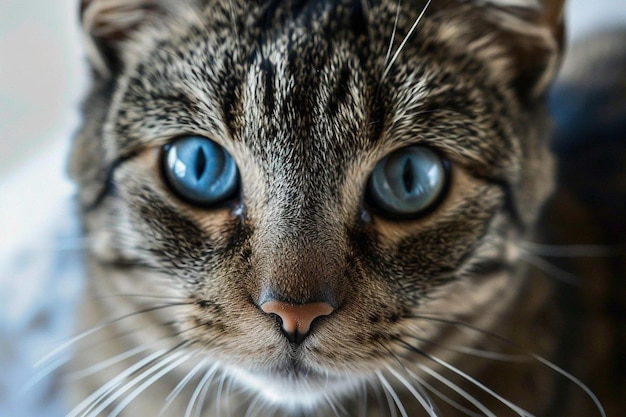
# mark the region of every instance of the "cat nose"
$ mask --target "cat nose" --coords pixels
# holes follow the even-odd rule
[[[268,314],[274,314],[281,318],[283,332],[292,343],[300,343],[309,335],[312,322],[319,317],[330,315],[335,310],[328,302],[312,302],[300,304],[291,303],[275,300],[269,300],[260,305],[261,310]]]

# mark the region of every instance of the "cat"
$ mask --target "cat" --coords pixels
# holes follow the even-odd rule
[[[554,189],[554,165],[548,142],[550,127],[545,101],[546,91],[558,69],[563,49],[563,0],[262,1],[216,0],[82,0],[81,15],[94,80],[83,108],[84,122],[73,143],[70,171],[79,188],[77,199],[87,240],[88,284],[77,319],[84,332],[68,343],[76,349],[70,372],[72,416],[390,416],[523,415],[602,416],[606,413],[596,394],[555,360],[565,319],[553,300],[556,283],[528,266],[541,210]],[[576,399],[568,403],[555,394],[560,386]]]

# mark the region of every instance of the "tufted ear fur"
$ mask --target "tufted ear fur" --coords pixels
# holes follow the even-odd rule
[[[469,49],[494,64],[496,76],[510,83],[523,99],[532,99],[543,95],[557,72],[564,43],[564,25],[563,20],[565,0],[445,0],[434,7],[453,13],[453,23],[455,30],[449,31],[457,33],[460,45],[467,45],[469,37]],[[464,26],[472,25],[465,31],[458,29]],[[461,37],[466,37],[466,42],[461,41]]]
[[[97,74],[105,77],[117,72],[122,64],[120,51],[121,45],[124,41],[132,37],[137,30],[164,15],[171,13],[177,2],[165,0],[81,0],[80,7],[80,14],[83,31],[85,35],[89,59]],[[181,0],[180,3],[185,3],[185,0]]]
[[[516,88],[521,94],[528,93],[533,97],[543,95],[550,83],[557,73],[564,44],[564,7],[565,0],[492,0],[493,3],[503,3],[504,10],[512,17],[502,14],[500,19],[496,16],[496,21],[501,27],[503,34],[508,43],[514,62],[515,71],[513,81]]]

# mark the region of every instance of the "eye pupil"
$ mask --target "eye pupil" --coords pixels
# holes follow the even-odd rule
[[[199,181],[202,177],[205,171],[207,162],[207,158],[204,150],[202,147],[198,147],[198,152],[196,164],[196,180],[198,180]]]
[[[411,159],[407,158],[405,161],[404,166],[402,180],[407,194],[410,194],[413,189],[413,168],[412,164]]]

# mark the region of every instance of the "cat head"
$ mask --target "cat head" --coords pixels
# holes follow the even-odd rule
[[[174,337],[211,358],[227,372],[279,402],[297,405],[316,402],[336,388],[348,389],[415,354],[416,347],[428,353],[451,337],[444,322],[426,318],[436,312],[490,327],[522,284],[515,266],[515,241],[528,232],[551,187],[551,161],[545,141],[547,124],[541,99],[557,67],[562,40],[561,1],[520,0],[403,2],[381,1],[243,2],[239,1],[83,0],[82,15],[95,80],[84,108],[85,120],[74,144],[70,171],[78,184],[85,229],[92,243],[89,253],[93,287],[103,292],[142,293],[186,300],[155,325],[171,327]]]

